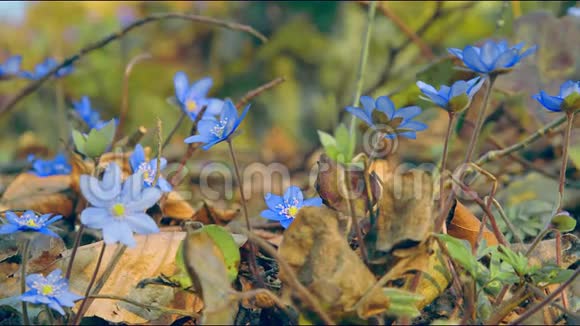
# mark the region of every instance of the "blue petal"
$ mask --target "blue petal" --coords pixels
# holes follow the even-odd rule
[[[469,68],[477,72],[484,73],[488,73],[489,69],[483,64],[480,58],[478,50],[472,46],[467,46],[463,52],[463,60],[465,65]]]
[[[487,70],[493,70],[494,68],[494,64],[501,53],[499,52],[495,42],[494,42],[490,40],[490,41],[485,42],[481,49],[480,61],[489,69]]]
[[[18,225],[14,224],[5,224],[0,226],[0,234],[9,234],[17,232],[21,229],[20,228]]]
[[[188,78],[186,74],[184,72],[180,71],[181,72],[177,72],[174,76],[174,81],[175,93],[176,97],[182,105],[185,101],[186,93],[188,89],[189,85],[188,82]]]
[[[54,310],[55,310],[60,313],[60,314],[64,316],[65,314],[64,310],[62,308],[59,304],[57,300],[55,299],[50,299],[52,300],[48,303],[48,307],[49,307]]]
[[[520,60],[536,52],[536,51],[538,47],[539,46],[535,45],[529,48],[521,54],[519,56],[519,60]]]
[[[129,159],[130,164],[133,172],[136,172],[141,164],[146,161],[144,150],[141,144],[137,144],[134,150],[130,156]]]
[[[1,65],[0,70],[2,73],[7,74],[17,74],[20,69],[20,65],[23,58],[19,55],[15,55],[7,59],[4,64]]]
[[[6,211],[5,214],[5,216],[8,221],[9,222],[14,224],[18,224],[19,217],[14,212],[10,211]]]
[[[280,221],[280,223],[286,230],[294,220],[293,218],[288,218],[290,219],[287,219]]]
[[[153,219],[148,215],[144,213],[136,213],[125,216],[125,220],[129,226],[132,230],[134,232],[138,234],[146,234],[157,233],[159,232],[159,228]]]
[[[228,128],[227,125],[222,138],[228,138],[234,133],[241,123],[247,114],[251,105],[249,104],[248,104],[240,116],[235,122],[231,128],[231,130],[226,129]],[[228,124],[229,126],[229,121]]]
[[[203,146],[202,147],[203,150],[206,151],[208,150],[215,145],[219,143],[224,141],[226,139],[224,138],[218,138],[216,137],[211,141],[207,143]]]
[[[206,114],[209,115],[217,115],[221,113],[224,105],[224,101],[217,99],[211,98],[213,99],[210,99],[206,100],[204,104],[207,105]]]
[[[401,118],[404,120],[400,123],[402,124],[412,119],[417,116],[421,113],[421,108],[417,106],[408,106],[410,107],[406,107],[398,109],[395,113],[393,117],[393,119],[397,118]]]
[[[164,178],[163,177],[159,177],[157,185],[162,192],[170,192],[172,189],[172,187],[170,183]]]
[[[106,225],[103,229],[103,239],[106,244],[113,244],[119,242],[125,244],[129,247],[134,247],[136,243],[135,239],[133,238],[133,234],[128,224],[120,222],[116,222]]]
[[[65,291],[61,293],[56,297],[55,298],[61,306],[73,307],[75,304],[74,302],[83,298],[84,297],[80,296],[68,291]]]
[[[267,193],[264,198],[265,200],[266,205],[272,210],[276,211],[280,209],[280,206],[283,206],[283,197],[271,193]]]
[[[297,200],[300,205],[303,201],[303,196],[302,192],[299,187],[295,186],[290,186],[286,191],[284,195],[284,201],[288,203],[289,204],[293,205],[294,200]]]
[[[205,77],[193,83],[193,84],[187,93],[186,98],[205,98],[209,92],[210,89],[213,83],[213,79],[209,77]]]
[[[563,99],[555,96],[551,96],[543,91],[540,91],[540,93],[533,96],[532,97],[542,104],[545,108],[551,111],[558,112],[560,112]]]
[[[360,101],[362,105],[364,111],[369,115],[371,114],[375,107],[375,102],[373,98],[365,95],[360,97]]]
[[[467,92],[467,93],[469,97],[473,97],[477,91],[481,88],[485,81],[485,79],[481,79],[480,77],[477,77],[472,79],[467,83],[471,86],[470,87]]]
[[[451,86],[450,95],[449,97],[452,98],[463,94],[467,94],[467,91],[469,87],[469,85],[466,81],[460,80],[458,81],[457,81]]]
[[[198,126],[198,132],[200,135],[204,135],[208,136],[209,135],[213,135],[212,131],[218,124],[217,120],[211,119],[203,119],[199,121]]]
[[[88,207],[81,212],[81,222],[85,225],[90,228],[99,229],[103,228],[106,224],[110,223],[112,219],[109,212],[106,208]]]
[[[400,136],[411,139],[416,139],[416,132],[412,131],[408,131],[406,132],[402,132],[398,134]]]
[[[48,225],[53,224],[55,222],[61,219],[62,219],[62,215],[56,215],[54,216],[51,217],[53,218],[47,219],[47,221],[43,224]],[[44,216],[48,215],[49,216],[53,214],[46,214],[42,216]]]
[[[125,202],[126,209],[130,212],[143,212],[149,208],[155,205],[160,198],[161,198],[162,194],[161,190],[156,188],[145,188],[137,198],[129,202]]]
[[[371,118],[363,109],[361,109],[354,107],[346,107],[346,109],[345,110],[353,115],[358,118],[362,120],[368,125],[370,126],[373,125]]]
[[[395,106],[393,102],[391,101],[389,97],[385,96],[381,96],[377,98],[376,103],[377,110],[386,114],[389,119],[392,119],[395,113]]]
[[[206,135],[192,135],[194,136],[187,137],[184,141],[184,142],[189,144],[192,143],[206,143],[210,142],[210,138]]]
[[[512,49],[503,53],[495,60],[491,69],[509,68],[516,64],[519,60],[519,57],[517,51],[518,50]]]
[[[397,129],[410,129],[416,131],[421,131],[427,129],[428,127],[427,125],[421,122],[417,121],[409,121],[400,125],[399,125]]]
[[[562,84],[560,88],[559,97],[563,99],[564,99],[568,96],[573,93],[580,93],[580,82],[577,82],[570,80]]]
[[[448,48],[447,51],[451,54],[457,57],[462,60],[463,60],[463,51],[461,49],[453,48]]]
[[[312,197],[314,198],[310,198],[303,201],[303,205],[301,206],[315,206],[317,207],[322,205],[322,199],[319,197]]]
[[[230,99],[227,99],[224,103],[224,105],[220,117],[220,121],[227,120],[227,123],[224,129],[224,131],[228,131],[232,130],[238,118],[238,115],[236,107]]]
[[[287,219],[287,216],[283,215],[281,215],[276,211],[271,210],[267,209],[269,210],[263,210],[260,215],[265,218],[270,220],[279,221],[286,219]]]

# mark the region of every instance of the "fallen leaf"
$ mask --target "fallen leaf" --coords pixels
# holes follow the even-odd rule
[[[194,209],[191,206],[177,191],[172,191],[168,193],[166,198],[162,201],[161,206],[163,217],[167,217],[180,220],[190,220],[195,213]]]
[[[204,201],[200,209],[197,210],[191,219],[194,221],[197,221],[207,225],[212,224],[225,225],[239,215],[239,210],[235,209],[223,210],[216,208]]]
[[[550,239],[548,240],[544,240],[540,242],[528,259],[530,266],[536,266],[541,267],[550,264],[556,264],[556,250],[555,239]],[[577,237],[572,234],[562,234],[562,267],[567,268],[578,261],[578,249],[580,244]],[[529,244],[525,244],[517,243],[510,246],[511,249],[515,252],[525,253],[529,249]]]
[[[214,241],[203,225],[196,223],[187,226],[187,236],[184,243],[184,260],[189,274],[192,279],[196,293],[201,293],[202,299],[204,303],[201,320],[201,324],[217,324],[228,325],[233,324],[238,310],[238,303],[232,296],[232,290],[228,276],[228,272],[223,253]]]
[[[0,210],[7,210],[12,209],[16,210],[25,209],[29,209],[43,214],[48,213],[59,214],[65,217],[71,216],[73,211],[73,204],[78,196],[71,188],[72,183],[72,179],[71,175],[59,175],[44,177],[40,177],[30,173],[22,173],[15,178],[5,191],[0,202]]]
[[[469,241],[472,247],[474,248],[481,223],[481,221],[471,213],[469,209],[467,208],[460,202],[456,200],[456,203],[453,215],[447,223],[447,230],[448,234],[456,238]],[[487,242],[488,246],[493,246],[499,244],[497,239],[493,233],[485,226],[483,232],[483,237]]]
[[[364,318],[386,310],[388,306],[388,301],[380,288],[374,292],[364,306],[358,312],[353,311],[353,307],[371,286],[376,282],[375,278],[356,253],[352,251],[348,243],[339,230],[338,212],[325,207],[303,207],[298,213],[294,221],[286,231],[279,249],[279,254],[293,269],[299,280],[319,301],[333,319],[337,321],[345,321],[358,318]],[[278,277],[284,282],[288,281],[288,276],[281,271]],[[316,318],[309,315],[308,318]]]
[[[316,182],[316,189],[325,204],[330,207],[350,216],[350,212],[348,209],[344,188],[345,172],[342,164],[338,164],[329,158],[326,154],[322,154],[318,162],[318,166],[319,170]],[[350,194],[355,197],[351,199],[357,217],[365,216],[368,204],[368,198],[362,170],[361,168],[352,167],[349,173],[351,178],[350,181]],[[372,174],[370,177],[371,188],[373,197],[372,202],[375,202],[380,195],[380,183],[376,175]]]
[[[138,289],[137,284],[142,280],[162,275],[173,275],[176,271],[174,259],[178,246],[185,237],[185,232],[163,232],[155,234],[135,237],[137,242],[135,248],[127,248],[98,294],[119,295],[145,304],[189,311],[193,313],[200,311],[202,306],[201,300],[193,294],[172,288],[155,285],[151,285]],[[113,323],[142,324],[149,321],[168,324],[174,321],[177,316],[170,314],[166,314],[154,309],[145,309],[126,303],[110,299],[95,299],[86,312],[85,316],[96,316]],[[103,245],[101,241],[88,245],[79,247],[70,281],[72,291],[76,293],[84,293],[95,267],[98,255]],[[106,246],[101,267],[97,279],[102,275],[113,256],[119,245],[115,244]],[[60,268],[64,270],[68,264],[68,259],[61,259]],[[80,303],[76,304],[74,311],[79,308]],[[70,257],[70,251],[65,257]]]

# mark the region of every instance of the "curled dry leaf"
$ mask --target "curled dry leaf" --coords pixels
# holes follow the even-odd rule
[[[474,247],[481,224],[480,220],[471,213],[472,212],[457,200],[454,208],[452,217],[448,218],[447,227],[448,234],[456,238],[457,238],[469,241],[472,247]],[[483,237],[487,242],[488,246],[493,246],[499,244],[498,240],[493,233],[485,226],[483,232]]]
[[[30,173],[22,173],[15,178],[5,191],[0,202],[0,210],[7,210],[12,209],[16,210],[25,209],[30,209],[42,214],[49,213],[58,214],[67,217],[72,215],[74,203],[78,196],[78,194],[72,190],[72,175],[59,175],[44,177],[40,177]]]
[[[185,232],[164,232],[145,236],[135,236],[137,243],[135,247],[126,249],[100,291],[99,294],[115,294],[145,304],[189,311],[193,313],[201,311],[202,303],[198,296],[177,289],[155,285],[149,285],[144,288],[138,289],[136,285],[142,280],[162,275],[172,275],[176,272],[175,257],[178,246],[185,237]],[[168,324],[174,321],[179,316],[170,314],[164,314],[158,310],[141,308],[127,303],[109,299],[95,299],[86,312],[85,317],[96,316],[113,323],[142,324],[151,320],[157,323]],[[79,294],[84,293],[94,269],[99,254],[103,245],[103,241],[80,247],[76,256],[70,282],[72,291]],[[107,245],[97,279],[102,275],[113,256],[119,245]],[[65,271],[69,259],[61,259],[59,267]],[[77,310],[80,304],[78,302],[73,310]],[[70,257],[70,252],[64,257]]]
[[[195,213],[194,209],[191,206],[181,195],[178,191],[172,191],[167,194],[165,199],[160,203],[163,217],[168,217],[173,219],[182,220],[190,220]]]
[[[322,154],[318,163],[319,170],[316,182],[316,189],[323,201],[326,205],[347,215],[350,215],[347,204],[346,193],[344,186],[345,170],[342,164],[336,163],[325,154]],[[351,195],[355,195],[352,201],[357,217],[364,216],[367,210],[368,204],[368,199],[363,170],[359,168],[352,167],[350,171],[350,183]],[[372,197],[373,204],[380,195],[380,183],[376,175],[371,174],[370,178],[371,188]]]
[[[202,206],[195,213],[191,219],[205,224],[213,224],[224,225],[234,219],[239,214],[239,210],[235,209],[224,210],[216,208],[204,201]]]
[[[196,293],[201,293],[204,304],[201,321],[202,324],[214,324],[229,325],[233,324],[238,310],[238,302],[232,294],[233,291],[231,287],[224,256],[222,252],[208,233],[200,223],[195,223],[187,225],[187,236],[184,243],[183,256],[188,273],[193,281],[193,285]]]
[[[368,269],[356,253],[352,251],[348,243],[339,231],[337,212],[325,207],[303,207],[297,215],[295,220],[285,232],[279,251],[280,258],[285,260],[295,272],[299,280],[319,301],[322,307],[326,307],[329,314],[335,321],[347,321],[376,314],[386,310],[388,306],[388,300],[380,289],[374,292],[358,312],[353,311],[353,307],[366,292],[376,281],[374,276]],[[281,271],[279,276],[282,282],[288,282],[287,276]],[[315,319],[315,314],[307,317]]]

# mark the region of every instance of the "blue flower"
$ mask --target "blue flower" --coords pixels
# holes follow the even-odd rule
[[[427,129],[427,125],[421,122],[411,120],[421,113],[421,108],[417,106],[412,106],[401,108],[396,110],[392,101],[386,96],[378,97],[375,102],[371,96],[361,96],[360,101],[363,107],[362,109],[357,107],[346,107],[347,111],[363,121],[371,128],[380,132],[384,133],[384,137],[388,139],[395,139],[397,135],[412,139],[416,139],[416,132]]]
[[[139,144],[137,144],[133,152],[129,158],[129,160],[133,173],[141,172],[143,176],[143,183],[146,188],[152,186],[157,172],[157,158],[147,161],[146,159],[143,147]],[[157,181],[157,186],[160,190],[164,192],[168,192],[172,190],[172,186],[165,178],[160,175]],[[165,169],[167,162],[166,158],[160,157],[160,166],[159,171]]]
[[[120,242],[132,248],[136,243],[132,233],[145,234],[158,233],[159,229],[155,222],[145,211],[156,203],[162,195],[162,191],[155,187],[143,188],[143,172],[138,172],[132,175],[122,184],[121,179],[121,168],[115,163],[110,163],[107,167],[101,181],[89,175],[80,175],[80,188],[83,195],[92,206],[83,210],[81,214],[81,222],[88,227],[102,230],[105,243],[110,244]]]
[[[55,156],[52,160],[47,160],[35,159],[34,155],[28,155],[28,161],[33,163],[31,172],[35,174],[40,177],[44,177],[56,175],[66,175],[71,173],[72,168],[69,164],[65,155],[61,153]]]
[[[55,269],[46,278],[41,274],[31,274],[26,277],[26,286],[31,289],[23,294],[18,298],[23,301],[35,304],[46,304],[50,308],[64,315],[65,313],[61,306],[70,307],[74,307],[75,303],[74,302],[84,298],[69,291],[69,285],[67,280],[61,276],[62,272],[60,269]]]
[[[481,87],[484,81],[479,76],[468,81],[458,80],[450,87],[445,85],[441,85],[439,92],[432,86],[420,81],[416,83],[423,94],[427,96],[425,99],[434,103],[438,106],[450,112],[460,112],[466,109],[469,105],[473,97]]]
[[[542,90],[537,94],[533,95],[532,97],[542,104],[548,110],[556,112],[562,112],[562,111],[571,113],[577,110],[580,110],[580,81],[570,81],[565,82],[561,85],[559,94],[555,96],[551,96]]]
[[[203,106],[207,106],[206,114],[211,115],[216,115],[221,112],[223,105],[223,100],[212,98],[206,98],[213,83],[212,79],[208,77],[203,78],[190,85],[186,74],[180,71],[175,74],[174,79],[175,95],[183,111],[193,120],[195,120],[198,113]]]
[[[45,76],[48,72],[60,64],[53,58],[47,58],[42,62],[36,65],[34,72],[25,72],[27,71],[21,73],[22,77],[33,80],[37,80]],[[64,77],[64,76],[68,75],[73,72],[74,68],[71,64],[57,70],[54,76],[58,78]]]
[[[29,210],[19,216],[11,211],[6,211],[5,216],[8,223],[0,226],[0,234],[8,234],[20,232],[37,232],[54,237],[60,237],[47,227],[63,217],[60,215],[45,214],[40,216],[36,215],[33,211]]]
[[[537,46],[533,46],[522,53],[522,49],[525,43],[520,43],[508,48],[508,42],[504,40],[496,43],[492,40],[487,40],[481,48],[480,47],[468,45],[462,50],[454,48],[449,48],[448,51],[463,61],[468,68],[476,72],[485,74],[505,72],[514,66],[525,57],[532,54],[536,51]]]
[[[14,76],[19,74],[21,61],[22,61],[22,57],[20,55],[16,55],[6,59],[6,61],[5,62],[0,64],[0,79],[1,79],[8,76]]]
[[[90,99],[86,96],[84,96],[77,102],[73,102],[73,106],[75,111],[79,116],[87,125],[90,129],[94,129],[99,130],[105,126],[108,123],[102,120],[101,121],[99,112],[92,110]]]
[[[580,18],[580,7],[569,7],[567,11],[567,15],[578,18],[579,16]]]
[[[205,118],[200,121],[198,125],[198,130],[199,134],[191,136],[185,139],[185,143],[189,143],[200,142],[206,144],[201,148],[207,150],[216,144],[226,140],[235,132],[247,113],[251,105],[247,106],[239,117],[236,108],[231,100],[227,99],[224,104],[223,110],[220,116],[219,121],[214,118]]]
[[[296,186],[291,186],[285,192],[284,196],[280,196],[269,193],[265,195],[265,201],[268,209],[261,212],[261,216],[270,220],[279,221],[282,226],[286,228],[291,224],[300,209],[305,206],[322,206],[322,200],[320,197],[316,197],[304,200],[302,191]]]

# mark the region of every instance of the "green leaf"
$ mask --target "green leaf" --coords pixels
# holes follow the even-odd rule
[[[398,317],[411,317],[411,318],[419,316],[421,314],[417,308],[417,303],[418,303],[425,298],[421,295],[404,290],[396,288],[383,288],[383,292],[389,299],[389,306],[387,312],[386,310],[387,314]]]
[[[497,254],[503,261],[511,266],[519,276],[523,276],[529,273],[531,270],[528,266],[528,258],[520,252],[516,253],[506,246],[500,245],[498,249]]]
[[[113,119],[102,128],[100,130],[92,129],[89,133],[84,149],[85,154],[90,157],[93,158],[99,157],[101,155],[105,152],[112,142],[115,133],[116,125],[115,121]]]
[[[78,152],[79,152],[86,155],[85,152],[85,147],[87,140],[85,136],[82,133],[75,129],[74,130],[73,128],[72,133],[73,142]]]
[[[335,131],[335,137],[336,145],[340,153],[344,155],[345,161],[346,163],[350,163],[354,154],[355,145],[350,136],[350,134],[347,128],[344,124],[340,124]]]
[[[557,284],[562,283],[568,280],[572,276],[574,272],[573,270],[563,269],[556,265],[546,265],[533,273],[532,278],[535,284],[544,283],[541,285],[552,284]]]
[[[238,272],[238,267],[241,259],[240,255],[239,248],[230,232],[228,232],[225,228],[218,225],[213,224],[211,225],[207,225],[203,227],[202,231],[207,232],[212,239],[223,254],[229,280],[232,282],[237,278]]]
[[[574,230],[576,226],[576,221],[573,217],[568,214],[564,213],[560,213],[556,215],[551,219],[552,228],[553,227],[561,232],[570,232]]]
[[[175,262],[177,269],[175,274],[169,277],[170,280],[179,283],[183,289],[187,289],[193,285],[191,278],[187,272],[185,265],[183,254],[183,250],[184,242],[182,241],[178,248],[175,258]]]
[[[336,141],[333,136],[323,131],[319,130],[316,132],[318,132],[319,138],[322,145],[325,149],[330,146],[336,146]]]
[[[436,236],[446,243],[448,250],[451,257],[473,276],[477,276],[477,266],[478,262],[471,252],[471,247],[468,241],[455,238],[446,234],[437,234]]]

